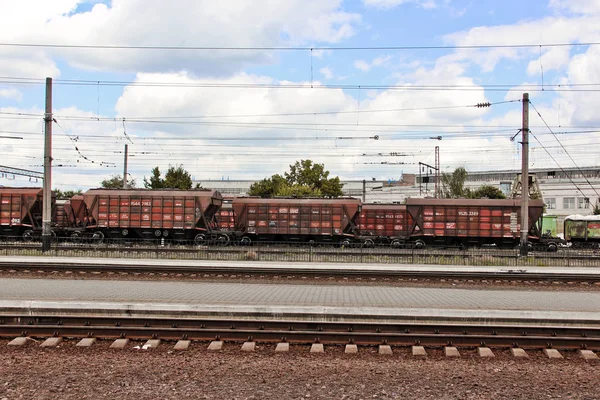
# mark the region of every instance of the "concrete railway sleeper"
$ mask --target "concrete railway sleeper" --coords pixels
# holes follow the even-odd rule
[[[307,322],[295,321],[200,319],[89,317],[81,316],[73,317],[6,315],[0,318],[0,337],[9,338],[20,337],[45,338],[49,337],[146,340],[157,339],[172,341],[178,340],[252,342],[309,344],[313,343],[343,345],[348,344],[373,346],[377,345],[442,347],[447,346],[472,347],[600,350],[600,328],[595,327],[518,325],[494,325],[427,323],[421,324],[358,323],[342,322]]]

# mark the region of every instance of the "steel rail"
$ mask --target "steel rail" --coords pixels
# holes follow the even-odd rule
[[[173,340],[181,339],[203,341],[210,340],[272,342],[342,344],[378,345],[383,344],[402,346],[420,345],[427,346],[452,346],[475,347],[479,346],[600,350],[600,327],[574,326],[494,325],[432,323],[315,322],[225,319],[190,319],[77,316],[30,316],[14,314],[0,317],[0,337],[28,336],[37,338],[52,337],[78,338],[91,337],[104,339],[127,338],[138,340],[154,339]]]
[[[507,267],[505,271],[453,271],[450,265],[447,270],[428,271],[422,270],[399,270],[359,268],[346,269],[338,267],[334,264],[322,268],[300,267],[289,268],[248,265],[238,266],[234,265],[206,266],[144,264],[144,260],[140,259],[137,264],[108,264],[88,263],[84,261],[62,262],[52,262],[42,259],[31,262],[14,263],[0,260],[0,270],[29,271],[33,270],[48,271],[92,271],[140,273],[175,273],[198,274],[224,274],[258,276],[304,276],[349,277],[410,278],[433,279],[464,279],[525,280],[569,282],[600,282],[600,274],[594,273],[583,274],[579,273],[558,273],[530,272],[526,268],[512,267]]]

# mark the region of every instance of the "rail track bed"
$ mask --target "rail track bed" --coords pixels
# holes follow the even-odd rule
[[[134,277],[151,277],[157,275],[171,276],[180,279],[204,277],[205,278],[223,278],[250,279],[281,278],[300,280],[316,278],[375,280],[383,280],[414,279],[422,281],[432,280],[480,281],[505,282],[550,282],[569,283],[582,282],[593,285],[600,282],[600,268],[509,267],[469,267],[458,265],[438,266],[434,265],[356,264],[310,263],[287,263],[247,261],[154,260],[150,259],[131,260],[57,257],[9,257],[0,258],[0,272],[19,273],[29,274],[33,271],[40,273],[76,273],[80,279],[86,276],[97,277],[101,274],[117,274],[121,277],[129,273]]]
[[[600,325],[544,326],[535,324],[497,325],[465,323],[404,323],[300,321],[236,319],[157,318],[37,315],[14,314],[0,316],[0,337],[9,338],[21,337],[44,338],[75,338],[189,341],[211,341],[311,344],[413,346],[437,347],[441,346],[515,348],[600,350]]]
[[[446,399],[462,398],[477,399],[504,398],[597,398],[598,363],[584,360],[578,351],[560,350],[565,359],[549,359],[541,350],[527,350],[528,358],[515,358],[509,350],[494,349],[494,358],[480,358],[476,349],[460,349],[460,357],[446,357],[442,348],[427,348],[427,357],[412,356],[411,348],[394,347],[392,355],[380,355],[377,347],[360,347],[357,354],[346,354],[344,346],[327,345],[323,354],[310,353],[310,346],[292,345],[287,353],[275,352],[275,344],[260,343],[253,352],[241,351],[239,343],[225,343],[221,351],[208,351],[206,343],[194,343],[185,351],[174,351],[172,346],[164,343],[149,351],[142,350],[143,342],[130,342],[125,351],[109,349],[112,341],[98,341],[88,348],[76,347],[74,341],[63,342],[55,348],[42,347],[31,341],[26,347],[6,346],[7,340],[0,339],[0,395],[9,398],[52,398],[71,399],[94,398],[144,398],[179,399],[183,398],[328,399],[421,399],[425,398]]]

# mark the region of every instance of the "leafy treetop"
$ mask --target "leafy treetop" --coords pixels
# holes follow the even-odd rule
[[[463,167],[459,167],[452,173],[443,173],[441,181],[442,187],[442,198],[468,198],[477,199],[481,198],[496,199],[504,199],[506,198],[502,191],[491,185],[484,185],[475,190],[473,190],[464,187],[464,186],[468,173]]]
[[[54,189],[53,191],[55,195],[57,200],[66,200],[76,195],[80,195],[82,194],[82,190],[81,189],[75,190],[70,190],[62,191],[58,189]]]
[[[175,167],[170,165],[163,179],[160,170],[158,166],[152,169],[150,178],[148,179],[144,178],[144,186],[148,189],[176,189],[187,190],[192,189],[193,184],[191,174],[184,169],[182,165]],[[197,189],[201,188],[198,183],[195,187]]]
[[[330,173],[325,169],[324,164],[314,163],[310,160],[301,160],[290,166],[289,172],[285,172],[283,176],[279,174],[272,175],[270,178],[266,178],[251,185],[248,194],[252,196],[268,197],[337,197],[342,195],[342,185],[338,177],[329,178]]]
[[[101,182],[101,187],[108,189],[131,189],[135,188],[136,184],[135,179],[128,179],[127,183],[125,187],[123,187],[123,180],[122,175],[114,174],[110,178],[106,179]]]

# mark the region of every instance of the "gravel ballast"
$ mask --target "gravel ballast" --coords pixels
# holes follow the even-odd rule
[[[412,357],[409,348],[394,348],[394,355],[380,356],[375,347],[359,347],[359,354],[344,354],[344,346],[326,346],[325,354],[309,354],[309,346],[291,345],[289,353],[274,353],[275,344],[259,344],[255,353],[240,352],[241,344],[227,343],[221,352],[206,351],[207,343],[194,342],[188,351],[173,351],[171,342],[153,350],[133,350],[138,343],[131,343],[125,350],[109,350],[110,341],[100,341],[88,349],[76,348],[75,341],[65,341],[58,348],[42,349],[32,342],[23,348],[8,348],[6,340],[0,340],[0,399],[85,399],[108,398],[133,399],[179,399],[183,398],[236,399],[488,399],[526,398],[531,399],[565,398],[588,399],[600,398],[598,382],[600,363],[583,361],[576,352],[563,352],[565,360],[548,360],[540,350],[529,350],[530,359],[515,360],[508,350],[494,350],[495,358],[480,359],[475,349],[460,349],[461,358],[445,359],[441,349],[429,349],[427,358]]]

